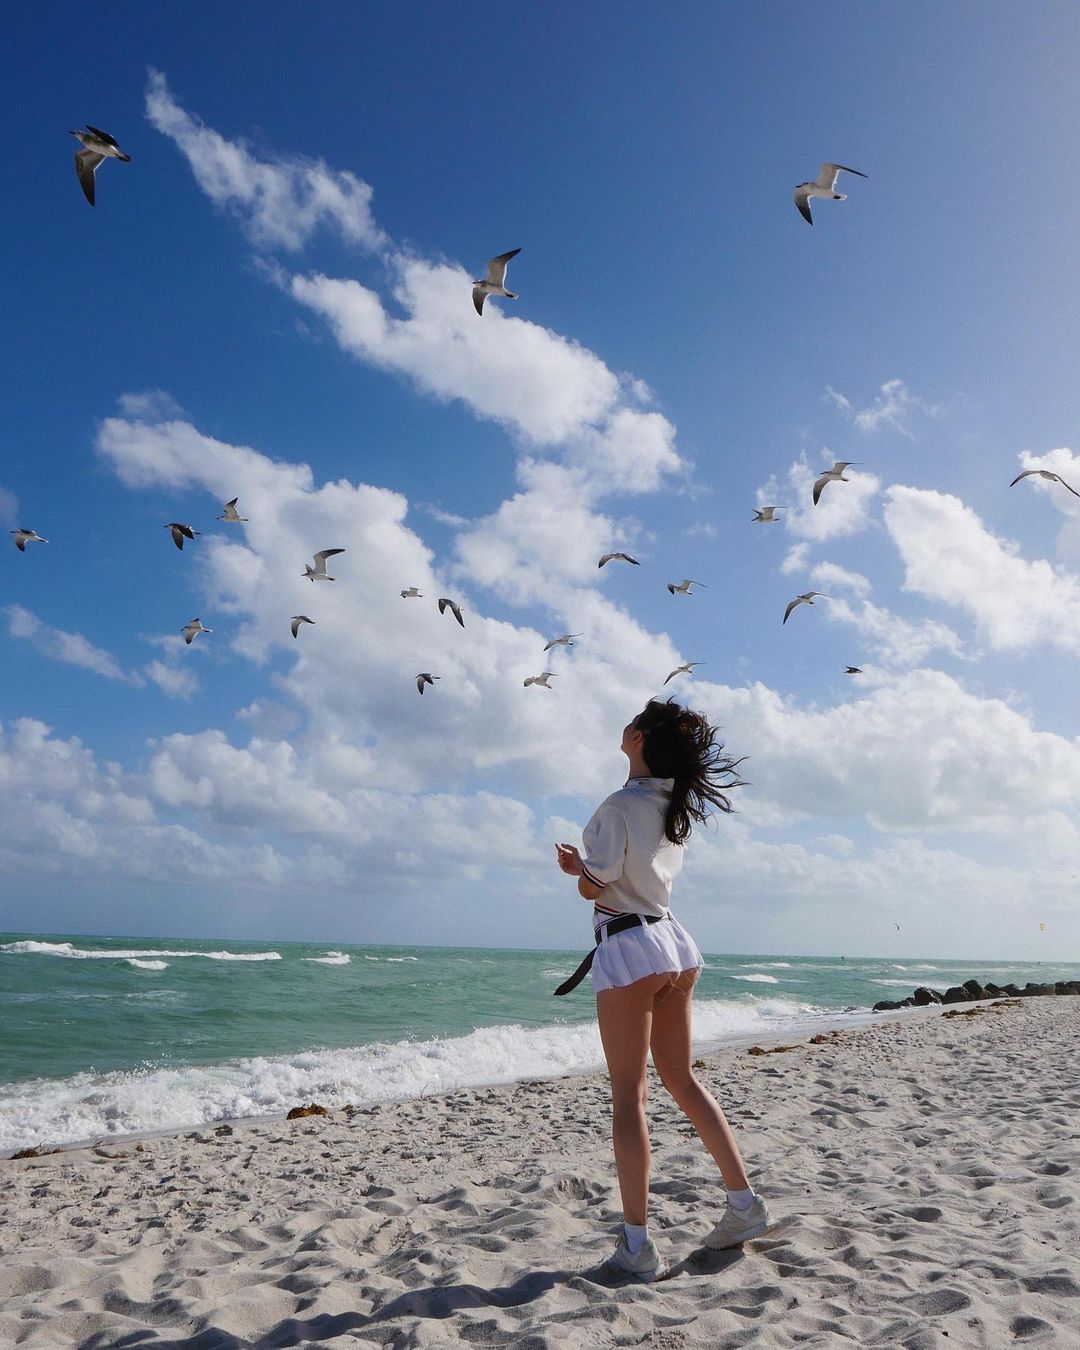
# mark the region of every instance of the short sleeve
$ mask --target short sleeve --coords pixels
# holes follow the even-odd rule
[[[585,855],[583,862],[583,873],[593,884],[603,887],[622,876],[627,846],[627,829],[624,817],[618,807],[605,801],[597,810],[583,832]]]

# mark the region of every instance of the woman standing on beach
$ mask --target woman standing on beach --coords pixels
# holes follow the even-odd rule
[[[720,1169],[727,1191],[728,1207],[705,1244],[714,1249],[729,1247],[761,1234],[772,1223],[764,1202],[753,1190],[729,1124],[715,1098],[696,1080],[691,1067],[691,1003],[703,962],[697,945],[669,909],[671,884],[682,868],[684,843],[711,809],[732,810],[726,791],[742,782],[707,718],[673,702],[653,701],[623,729],[621,747],[631,770],[625,786],[602,802],[583,833],[584,859],[572,845],[556,845],[559,867],[578,880],[579,894],[594,903],[595,946],[590,965],[600,1032],[612,1086],[614,1150],[625,1224],[611,1263],[648,1283],[663,1277],[669,1267],[647,1232],[650,1147],[644,1107],[647,1093],[646,1067],[649,1050],[661,1082],[691,1122]],[[589,968],[589,957],[557,993],[569,992]]]

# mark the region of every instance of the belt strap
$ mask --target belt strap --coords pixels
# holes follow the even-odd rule
[[[604,937],[640,926],[659,922],[663,916],[645,916],[633,914],[620,917],[600,925],[595,935],[595,946],[586,956],[572,975],[554,991],[554,996],[561,996],[567,994],[577,987],[589,972],[593,962],[596,948]]]

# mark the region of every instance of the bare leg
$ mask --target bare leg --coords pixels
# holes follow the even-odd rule
[[[693,1125],[703,1143],[718,1165],[728,1190],[743,1190],[750,1186],[743,1161],[730,1126],[720,1106],[712,1095],[694,1076],[691,1065],[691,1008],[694,988],[699,971],[687,970],[654,998],[651,1031],[651,1047],[654,1065],[665,1087]]]
[[[650,1148],[644,1108],[647,1094],[646,1066],[652,1025],[654,994],[670,982],[670,976],[657,975],[647,977],[627,986],[597,993],[597,1011],[600,1033],[611,1081],[613,1110],[612,1135],[625,1222],[643,1226],[647,1221]]]

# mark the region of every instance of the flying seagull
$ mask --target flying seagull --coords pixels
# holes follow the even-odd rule
[[[223,513],[216,519],[230,523],[237,523],[246,522],[248,518],[243,517],[238,514],[237,507],[238,498],[235,498],[224,504]]]
[[[640,565],[637,560],[626,553],[622,552],[611,552],[603,555],[598,563],[598,568],[602,568],[607,563],[614,560],[621,560],[633,565]]]
[[[75,163],[77,174],[84,193],[91,206],[95,206],[95,173],[100,164],[107,158],[116,158],[124,162],[131,162],[131,157],[121,152],[115,139],[107,133],[88,124],[86,130],[74,131],[69,133],[77,138],[85,148],[75,153]]]
[[[814,592],[808,592],[798,596],[787,605],[782,623],[785,625],[792,610],[801,603],[812,604],[814,596],[821,596],[824,598],[830,598],[822,593]]]
[[[343,553],[346,549],[340,548],[333,548],[319,551],[313,555],[314,568],[309,565],[305,565],[305,571],[301,575],[312,581],[336,581],[335,577],[329,576],[326,571],[326,560],[330,557]]]
[[[543,649],[545,653],[552,648],[560,645],[570,647],[574,645],[573,639],[583,635],[579,633],[567,633],[547,642]]]
[[[186,644],[190,645],[193,641],[196,635],[200,633],[209,633],[214,631],[203,626],[199,618],[196,618],[191,621],[181,630]]]
[[[1055,473],[1044,469],[1031,469],[1021,473],[1010,483],[1010,487],[1016,485],[1019,481],[1032,475],[1037,475],[1046,480],[1059,483],[1076,496],[1080,496],[1080,492],[1073,488]]]
[[[433,681],[443,677],[433,675],[429,673],[421,673],[416,676],[416,683],[419,694],[422,696],[424,692],[424,688],[425,684],[433,686]]]
[[[696,585],[704,587],[702,583],[688,579],[684,579],[680,584],[667,583],[667,588],[672,595],[679,594],[692,595],[691,587]]]
[[[417,587],[413,586],[401,591],[400,594],[401,598],[423,598]]]
[[[518,295],[506,289],[504,285],[508,262],[521,252],[520,247],[491,258],[487,265],[487,275],[485,279],[474,281],[472,293],[473,302],[478,314],[482,315],[485,298],[489,295],[497,295],[510,299],[517,299]]]
[[[696,665],[703,664],[700,662],[690,662],[679,666],[672,671],[666,678],[663,683],[665,686],[672,678],[681,673],[685,673],[690,674]]]
[[[526,678],[523,683],[526,688],[533,685],[547,689],[552,688],[547,682],[550,678],[555,676],[555,672],[545,671],[539,675]]]
[[[760,509],[752,508],[754,511],[753,523],[776,523],[776,519],[775,513],[778,507],[772,506],[766,506]]]
[[[798,185],[794,190],[794,200],[799,211],[807,222],[812,225],[813,221],[809,201],[810,197],[837,201],[846,199],[846,194],[839,194],[834,191],[839,172],[844,171],[866,178],[867,174],[839,164],[822,162],[818,178]]]
[[[444,614],[448,607],[461,627],[465,627],[464,622],[460,608],[458,604],[452,600],[444,597],[437,600],[438,606],[440,614]]]
[[[302,624],[309,624],[314,625],[314,621],[305,615],[294,615],[291,619],[290,625],[293,638],[297,638],[299,629]]]
[[[862,668],[855,667],[850,665],[845,667],[844,673],[847,675],[855,675],[863,673]]]
[[[813,486],[813,504],[818,504],[822,492],[827,483],[840,481],[847,482],[852,481],[843,477],[843,472],[855,462],[836,461],[831,469],[825,471],[818,477]]]
[[[185,538],[191,540],[201,533],[195,530],[189,525],[177,522],[170,522],[163,527],[171,530],[173,540],[177,548],[182,551]]]
[[[10,531],[14,539],[15,544],[20,552],[25,552],[27,542],[40,542],[47,543],[49,541],[41,536],[33,529],[20,528],[20,529]]]

